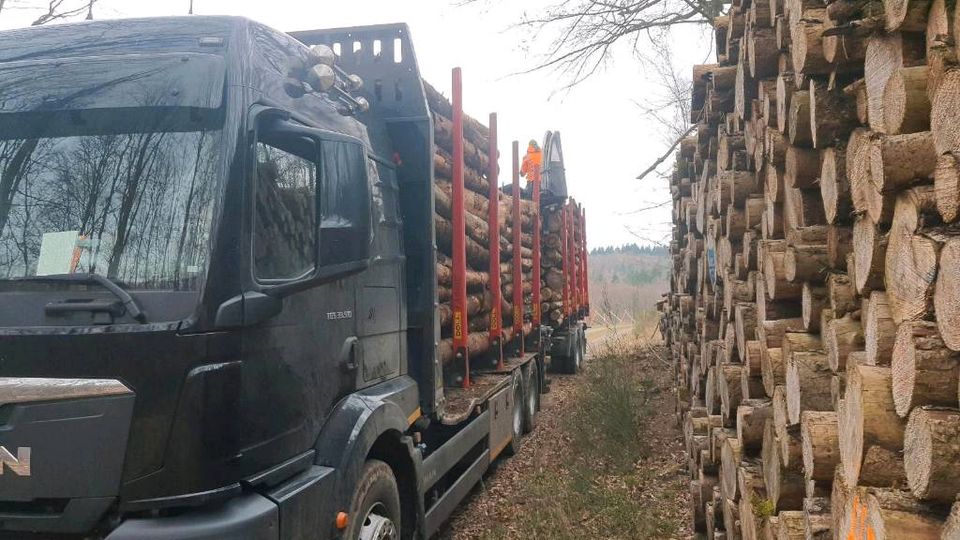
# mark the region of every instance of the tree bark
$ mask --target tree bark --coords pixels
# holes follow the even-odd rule
[[[928,131],[898,135],[889,135],[878,137],[871,148],[870,159],[871,180],[876,190],[882,193],[899,190],[919,181],[924,181],[933,177],[936,168],[938,155],[934,147],[932,133]]]
[[[788,417],[791,424],[800,423],[801,411],[826,411],[832,408],[830,385],[832,374],[826,355],[818,351],[803,352],[794,350],[787,360],[786,379],[786,385]]]
[[[908,321],[898,327],[892,358],[892,388],[896,412],[902,417],[906,417],[914,407],[929,405],[957,408],[958,404],[958,384],[960,380],[960,353],[948,349],[942,339],[935,323],[926,321]]]
[[[865,344],[860,321],[849,315],[833,319],[823,331],[823,344],[831,369],[835,372],[842,372],[846,369],[848,356],[853,352],[863,350]]]
[[[889,236],[880,232],[868,216],[859,216],[854,223],[853,232],[853,245],[855,265],[855,282],[857,293],[864,294],[871,290],[882,287],[884,282],[885,262]]]
[[[810,116],[811,136],[814,148],[822,149],[834,145],[839,141],[846,141],[853,130],[859,124],[856,100],[839,90],[828,90],[827,85],[812,79],[809,85],[810,104],[809,108]]]
[[[787,148],[783,178],[786,186],[797,188],[811,188],[816,187],[821,171],[820,152],[817,150],[793,146]]]
[[[825,148],[821,155],[822,161],[819,184],[824,207],[824,211],[827,223],[831,224],[845,222],[849,222],[851,216],[852,204],[850,193],[850,185],[846,175],[846,158],[845,149],[835,148]]]
[[[956,221],[960,216],[960,163],[953,153],[939,155],[934,175],[934,184],[936,192],[937,208],[943,220],[948,223]]]
[[[927,90],[928,74],[928,69],[926,65],[910,67],[902,67],[892,74],[888,81],[884,90],[883,99],[884,122],[886,133],[891,134],[924,132],[929,130],[931,105]]]
[[[868,115],[869,125],[872,130],[882,133],[886,132],[883,95],[887,82],[894,73],[902,67],[909,67],[923,64],[925,56],[925,42],[914,35],[895,33],[893,34],[877,34],[868,38],[864,68],[868,107]]]
[[[801,415],[801,438],[805,480],[810,481],[829,483],[833,480],[835,470],[840,461],[837,415],[835,411],[804,411]]]
[[[891,391],[892,377],[891,368],[865,365],[857,365],[848,367],[844,403],[839,419],[839,434],[841,458],[846,485],[856,485],[862,481],[871,485],[885,484],[890,485],[902,477],[902,468],[897,466],[897,453],[903,449],[905,423],[896,413]]]
[[[767,420],[772,420],[773,412],[770,400],[762,399],[749,399],[742,402],[737,411],[737,420],[736,425],[737,437],[741,444],[743,454],[750,456],[757,456],[762,448],[764,427]]]

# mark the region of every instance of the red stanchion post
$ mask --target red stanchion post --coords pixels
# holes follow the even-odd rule
[[[562,215],[561,234],[561,251],[563,287],[562,288],[562,312],[565,318],[569,315],[570,297],[569,282],[569,243],[568,239],[569,231],[569,214],[567,205],[565,203],[560,210]]]
[[[498,370],[505,369],[502,338],[503,333],[502,324],[502,296],[500,266],[500,244],[498,190],[498,178],[499,168],[498,159],[497,114],[492,112],[489,116],[489,138],[488,143],[489,167],[488,171],[489,189],[488,234],[490,241],[490,258],[489,262],[490,288],[492,299],[489,328],[489,338],[492,352],[496,357]]]
[[[533,226],[532,293],[532,318],[533,328],[536,336],[539,336],[539,328],[541,324],[541,238],[541,221],[540,202],[541,192],[540,181],[533,183],[533,197],[534,209]]]
[[[461,68],[454,68],[452,74],[452,122],[453,126],[452,201],[452,267],[453,273],[452,280],[453,346],[456,361],[462,362],[464,371],[462,379],[462,386],[467,389],[470,385],[470,370],[468,340],[468,315],[466,309],[466,256],[465,252],[464,163],[462,82]]]
[[[522,356],[524,352],[523,343],[523,278],[521,254],[522,247],[521,198],[519,175],[519,142],[514,140],[512,144],[513,164],[512,187],[512,251],[513,273],[512,277],[513,327],[514,342],[517,344],[514,353],[518,356]]]
[[[581,226],[582,230],[581,235],[583,247],[582,248],[582,263],[583,267],[582,276],[582,300],[584,315],[589,315],[590,306],[589,295],[589,281],[588,264],[589,252],[587,243],[586,228],[586,221],[585,208],[581,208]]]

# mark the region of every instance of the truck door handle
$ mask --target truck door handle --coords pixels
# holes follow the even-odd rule
[[[356,347],[359,345],[359,339],[355,336],[349,336],[344,342],[340,351],[340,364],[342,369],[347,372],[356,371],[358,367]]]

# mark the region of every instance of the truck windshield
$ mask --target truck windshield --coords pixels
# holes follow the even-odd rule
[[[0,279],[59,274],[90,273],[104,276],[132,289],[198,290],[207,269],[210,230],[220,168],[218,156],[219,129],[167,120],[160,114],[141,122],[117,122],[115,130],[77,114],[69,123],[58,118],[56,129],[33,128],[29,137],[6,129],[0,121]],[[76,129],[63,129],[64,124],[76,125]],[[84,130],[84,126],[99,126]]]

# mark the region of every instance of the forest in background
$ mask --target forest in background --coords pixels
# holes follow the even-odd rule
[[[610,246],[592,249],[589,256],[590,298],[594,325],[625,322],[640,322],[654,314],[654,304],[660,299],[663,292],[669,289],[669,277],[670,259],[666,247],[627,244],[620,246]]]

